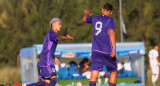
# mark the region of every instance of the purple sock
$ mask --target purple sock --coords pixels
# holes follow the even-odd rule
[[[94,81],[89,81],[89,86],[96,86],[96,82]]]
[[[57,78],[52,78],[50,84],[50,86],[55,86],[57,82]]]
[[[49,86],[49,84],[45,82],[40,81],[38,82],[25,85],[27,86]]]
[[[109,86],[116,86],[116,84],[110,83],[109,82]]]

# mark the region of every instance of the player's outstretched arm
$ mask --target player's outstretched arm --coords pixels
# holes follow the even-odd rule
[[[113,47],[113,50],[111,54],[111,57],[115,57],[116,55],[116,48],[115,35],[115,31],[113,30],[109,30],[111,42]]]
[[[65,40],[69,39],[74,40],[74,38],[67,34],[67,36],[60,36],[56,39],[59,40]]]
[[[82,19],[84,23],[85,21],[86,23],[86,20],[88,16],[92,16],[93,14],[89,12],[85,9],[84,11],[84,15]]]

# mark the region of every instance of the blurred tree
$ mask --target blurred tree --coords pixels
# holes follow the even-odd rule
[[[101,10],[103,6],[106,2],[105,0],[91,0],[93,1],[85,0],[1,0],[0,3],[0,58],[0,62],[3,63],[12,65],[16,65],[16,58],[21,48],[31,46],[35,44],[42,44],[45,36],[48,31],[50,30],[50,26],[49,24],[50,20],[54,17],[58,17],[62,19],[62,29],[58,34],[62,35],[66,35],[69,34],[75,38],[75,40],[73,41],[69,41],[59,42],[62,43],[67,43],[72,42],[77,43],[88,42],[92,42],[92,38],[93,34],[92,25],[90,24],[82,23],[83,9],[87,9],[92,13],[95,15],[99,15],[101,14]],[[158,0],[138,0],[134,1],[130,0],[122,0],[122,12],[127,31],[128,33],[126,37],[124,37],[124,41],[144,41],[147,48],[147,51],[153,47],[150,46],[154,44],[160,42],[159,38],[160,34],[160,7],[159,5],[160,1]],[[107,2],[111,3],[113,6],[113,15],[110,17],[114,17],[116,22],[116,42],[120,41],[119,14],[119,2],[116,0],[108,0]]]

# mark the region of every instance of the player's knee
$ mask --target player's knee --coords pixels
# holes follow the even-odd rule
[[[118,72],[116,71],[112,72],[111,71],[111,75],[117,75]]]
[[[98,76],[99,72],[97,71],[92,71],[90,79],[91,81],[95,81]]]
[[[44,80],[42,81],[48,84],[50,84],[50,81],[52,80]]]

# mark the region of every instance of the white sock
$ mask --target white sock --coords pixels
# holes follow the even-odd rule
[[[157,80],[159,75],[157,73],[156,75],[152,75],[152,82],[155,86],[155,84]]]
[[[155,80],[154,79],[155,75],[152,75],[152,83],[155,84]]]
[[[105,82],[103,83],[107,83],[108,82],[108,78],[105,78]]]
[[[101,83],[101,79],[99,77],[98,82],[100,85]]]

